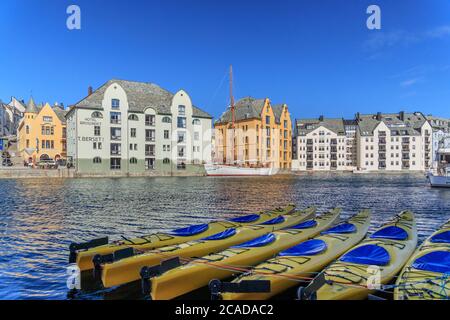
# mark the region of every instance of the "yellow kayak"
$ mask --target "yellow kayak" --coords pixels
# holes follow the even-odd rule
[[[185,265],[171,270],[151,279],[151,299],[164,300],[172,299],[207,285],[210,280],[215,279],[221,279],[229,277],[236,273],[241,273],[245,271],[243,266],[252,266],[273,256],[280,251],[290,247],[299,242],[314,236],[335,223],[339,219],[340,209],[336,209],[294,227],[266,234],[251,241],[235,246],[223,251],[196,259]]]
[[[109,243],[109,241],[107,237],[90,241],[85,243],[72,243],[70,246],[70,252],[69,263],[76,262],[81,271],[89,270],[94,268],[93,259],[95,255],[106,255],[111,254],[119,250],[132,247],[132,248],[143,251],[150,250],[161,247],[199,239],[221,232],[229,228],[233,228],[245,225],[253,225],[262,223],[275,218],[281,215],[292,213],[295,209],[295,205],[289,205],[284,208],[278,208],[272,211],[261,213],[247,215],[227,220],[210,222],[209,224],[202,224],[174,230],[167,233],[156,233],[132,239],[125,239]]]
[[[394,295],[394,300],[448,300],[450,293],[450,258],[450,220],[428,238],[427,238],[417,251],[413,255],[404,268],[397,280]]]
[[[254,238],[267,233],[294,225],[315,216],[315,208],[308,208],[308,209],[283,216],[278,216],[259,225],[251,226],[252,225],[236,228],[229,228],[204,238],[170,246],[166,246],[112,262],[101,265],[101,278],[105,288],[124,284],[140,279],[140,272],[143,267],[158,265],[164,260],[171,257],[177,257],[186,258],[197,257],[220,251],[231,246]]]
[[[330,263],[362,240],[365,236],[370,225],[370,210],[363,210],[352,218],[322,232],[321,235],[306,241],[279,253],[278,256],[263,263],[257,266],[248,273],[232,281],[234,283],[241,283],[241,281],[263,280],[270,281],[270,292],[264,293],[253,292],[241,293],[222,293],[220,297],[224,300],[264,300],[274,296],[298,284],[299,281],[311,279],[312,275],[320,271]]]
[[[391,221],[385,224],[358,245],[348,251],[335,262],[326,268],[323,272],[326,282],[316,293],[317,300],[350,300],[363,299],[378,289],[383,285],[388,283],[396,276],[412,254],[417,244],[417,233],[414,213],[406,211],[398,215]]]

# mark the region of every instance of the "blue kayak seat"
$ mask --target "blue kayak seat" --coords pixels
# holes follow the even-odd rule
[[[339,224],[320,233],[323,235],[330,234],[344,234],[353,233],[357,231],[357,229],[355,225],[350,223],[343,223]]]
[[[180,236],[184,237],[196,235],[201,233],[207,230],[208,228],[208,224],[199,224],[201,225],[196,225],[178,229],[173,230],[168,234],[175,236]]]
[[[380,239],[399,240],[404,240],[408,239],[408,233],[402,228],[395,226],[390,226],[381,229],[377,231],[370,236],[371,239]]]
[[[239,223],[246,223],[253,222],[259,219],[260,217],[260,215],[256,214],[250,214],[252,215],[247,215],[239,217],[229,219],[229,221]]]
[[[388,264],[390,260],[390,256],[387,250],[380,246],[374,245],[364,245],[354,249],[350,251],[344,255],[339,259],[340,261],[352,263],[365,265],[369,265],[384,266]]]
[[[236,230],[235,228],[231,228],[224,231],[213,235],[205,238],[201,239],[201,241],[216,240],[220,240],[228,238],[236,234]]]
[[[275,241],[276,238],[274,234],[270,233],[265,235],[264,235],[249,241],[243,243],[239,245],[233,246],[230,248],[246,248],[261,247],[269,244]]]
[[[283,251],[279,253],[279,256],[311,256],[319,254],[323,252],[327,249],[327,245],[323,240],[317,239],[313,239],[306,241],[299,244],[295,246]]]
[[[433,243],[450,243],[450,231],[445,231],[440,233],[439,233],[431,237],[430,241]]]
[[[446,251],[433,251],[417,259],[413,262],[412,267],[419,270],[440,273],[450,273],[450,252]]]
[[[285,219],[283,216],[279,216],[275,218],[267,221],[263,223],[260,224],[262,225],[272,225],[282,223],[286,220]]]
[[[317,226],[317,221],[315,220],[308,220],[293,226],[284,228],[285,229],[305,229],[312,228]]]

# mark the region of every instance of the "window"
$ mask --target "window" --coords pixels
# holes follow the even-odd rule
[[[145,134],[146,140],[146,141],[150,141],[151,142],[155,141],[155,130],[151,129],[147,130],[146,131],[146,136]]]
[[[29,145],[29,139],[27,139],[26,142],[26,148],[29,148],[30,143]]]
[[[195,125],[200,125],[201,123],[199,119],[193,119],[192,124]]]
[[[139,119],[137,115],[133,114],[129,115],[128,119],[132,121],[138,121]]]
[[[110,123],[113,124],[121,124],[121,113],[117,112],[111,112],[110,115]]]
[[[102,161],[100,157],[94,157],[93,159],[93,163],[96,164],[100,164]]]
[[[178,114],[181,115],[185,115],[185,106],[183,105],[179,105],[178,108]]]
[[[199,132],[194,132],[194,140],[197,141],[199,140]],[[247,139],[248,141],[248,137],[246,137]]]
[[[171,123],[171,118],[166,116],[162,118],[162,122],[165,123]]]
[[[163,160],[163,164],[169,164],[170,163],[170,159],[168,158],[164,158]]]
[[[130,164],[137,164],[137,158],[133,157],[131,158],[130,159]]]
[[[100,142],[97,143],[97,147],[100,151],[102,148],[102,143]]]
[[[132,128],[131,127],[130,132],[131,137],[135,138],[136,136],[136,128]]]
[[[120,107],[120,100],[118,99],[112,99],[111,104],[112,109],[119,109]]]
[[[183,132],[178,132],[178,138],[177,142],[180,143],[184,143],[185,141],[185,133]]]
[[[150,126],[154,126],[155,124],[155,116],[153,115],[145,115],[145,125]]]
[[[284,128],[287,128],[287,120],[284,120]]]
[[[111,162],[110,169],[113,170],[120,170],[121,168],[121,158],[111,158]]]
[[[93,148],[94,150],[97,149],[97,142],[93,142]]]
[[[46,122],[52,122],[52,117],[50,116],[43,116],[43,121]]]
[[[184,157],[185,155],[185,147],[180,147],[179,145],[178,150],[178,156],[180,157]]]
[[[164,139],[169,139],[169,130],[164,130]]]
[[[112,143],[111,146],[111,155],[121,155],[121,144],[116,143]]]
[[[101,112],[95,111],[97,112],[93,112],[91,115],[92,118],[103,118],[103,116]]]
[[[266,124],[270,124],[270,116],[266,116]]]
[[[145,156],[155,156],[155,146],[153,145],[145,145]]]
[[[111,131],[111,140],[121,140],[121,128],[112,128],[110,129]]]
[[[184,117],[178,117],[177,120],[177,127],[180,128],[186,128],[186,118]]]
[[[101,135],[100,130],[100,126],[94,126],[94,136],[99,136]]]
[[[28,124],[26,127],[26,134],[29,134],[30,133]]]

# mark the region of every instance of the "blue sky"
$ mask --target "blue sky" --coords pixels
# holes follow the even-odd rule
[[[67,105],[75,103],[86,95],[88,85],[96,88],[111,78],[117,78],[156,83],[173,92],[182,88],[188,91],[195,104],[218,117],[228,104],[227,70],[230,64],[234,66],[236,99],[246,96],[268,97],[275,103],[287,102],[294,117],[315,117],[323,114],[330,117],[351,117],[356,112],[374,112],[421,111],[450,118],[450,0],[400,0],[392,1],[370,0],[283,0],[273,1],[151,0],[147,1],[55,0],[28,1],[24,0],[1,0],[0,5],[0,99],[8,102],[11,95],[28,100],[31,92],[36,101],[63,102]],[[371,4],[379,4],[382,12],[382,29],[373,31],[366,29],[366,8]],[[81,7],[81,30],[70,31],[66,27],[66,9],[72,3]]]

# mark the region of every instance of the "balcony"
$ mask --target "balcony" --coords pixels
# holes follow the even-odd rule
[[[307,160],[312,161],[313,160],[313,156],[311,155],[307,155]]]
[[[145,121],[145,126],[155,126],[155,121]]]
[[[410,149],[409,145],[403,145],[402,147],[402,151],[405,152],[409,152],[410,150]]]
[[[111,138],[112,141],[120,141],[121,140],[121,136],[112,135]]]
[[[153,151],[145,151],[145,156],[151,157],[155,157],[155,152]]]
[[[335,139],[331,139],[330,145],[333,146],[337,146],[337,140]]]
[[[384,153],[380,153],[379,155],[379,159],[382,160],[386,160],[386,154]]]
[[[410,142],[409,138],[403,138],[402,140],[402,144],[409,144]]]
[[[115,124],[119,125],[121,124],[121,120],[119,119],[111,118],[110,121],[111,124]]]
[[[312,146],[313,144],[313,140],[307,140],[307,145],[308,145]]]
[[[386,139],[384,138],[379,138],[379,144],[381,145],[385,145],[386,143]]]
[[[385,131],[381,131],[378,133],[379,137],[386,137],[386,132]]]
[[[379,152],[386,152],[386,146],[384,145],[380,145],[379,148]]]
[[[145,138],[147,142],[155,142],[155,137],[153,136],[146,136],[146,138]]]
[[[110,155],[115,156],[121,156],[121,151],[119,150],[111,150]]]

